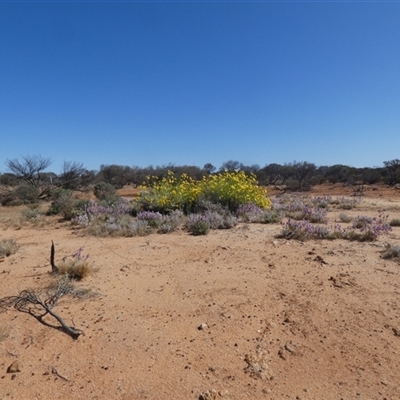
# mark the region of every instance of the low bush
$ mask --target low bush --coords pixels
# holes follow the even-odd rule
[[[210,229],[210,224],[206,217],[204,215],[200,214],[190,214],[187,219],[185,226],[186,228],[191,234],[196,236],[201,235],[205,235],[209,233]]]
[[[251,204],[245,204],[238,207],[236,214],[240,221],[246,222],[259,223],[275,223],[281,221],[282,213],[275,210],[274,209],[266,210],[259,207],[254,204],[250,203]]]
[[[313,202],[313,199],[306,196],[297,196],[293,195],[291,196],[280,196],[274,200],[272,209],[280,213],[282,217],[285,216],[291,219],[298,220],[305,220],[314,223],[327,223],[327,211],[325,205],[323,208],[314,206],[317,204],[325,204],[322,199],[318,197],[318,201]],[[327,202],[327,197],[323,199]]]
[[[29,208],[27,209],[22,211],[22,214],[25,219],[30,222],[36,222],[41,218],[43,217],[43,213],[37,208]]]
[[[24,184],[20,184],[14,191],[15,194],[19,200],[25,204],[30,204],[38,202],[39,195],[40,193],[39,189],[32,185]]]
[[[290,219],[283,223],[283,229],[280,236],[285,238],[302,240],[315,239],[335,239],[340,238],[349,240],[364,241],[374,241],[380,236],[388,233],[391,231],[391,227],[387,222],[388,216],[384,215],[381,211],[377,217],[373,218],[366,218],[362,216],[357,218],[350,227],[344,228],[337,224],[329,227],[314,225],[307,221],[295,221]]]
[[[142,211],[137,214],[137,220],[147,221],[148,225],[153,228],[158,228],[161,224],[163,221],[163,216],[162,214],[158,212],[148,211]]]
[[[52,201],[49,209],[47,214],[59,214],[66,220],[70,220],[74,217],[79,214],[81,207],[86,204],[73,198],[73,191],[64,189],[60,189],[52,193]]]
[[[170,233],[176,230],[180,225],[182,223],[184,214],[180,210],[176,210],[167,215],[163,216],[162,219],[161,223],[158,228],[158,232],[161,233]]]
[[[214,211],[207,210],[203,213],[191,214],[188,217],[185,225],[186,229],[194,235],[198,235],[207,234],[210,229],[228,229],[232,228],[237,225],[239,219],[230,213],[231,212],[226,211],[222,214],[218,212]]]
[[[95,197],[99,200],[103,200],[108,202],[111,203],[115,202],[118,196],[115,187],[108,183],[103,181],[101,181],[94,186],[94,193]]]
[[[283,224],[284,227],[282,231],[280,236],[284,238],[290,239],[294,239],[298,240],[303,241],[311,239],[326,239],[330,237],[330,232],[328,228],[324,226],[320,226],[312,224],[308,221],[297,221],[290,219]]]

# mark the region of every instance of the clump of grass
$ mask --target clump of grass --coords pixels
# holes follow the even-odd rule
[[[395,258],[400,259],[400,246],[398,245],[388,245],[386,249],[382,254],[382,258],[387,259],[391,259]]]
[[[66,276],[72,280],[81,280],[89,275],[95,271],[88,260],[89,255],[83,255],[83,249],[81,246],[73,255],[69,257],[65,257],[62,262],[57,265],[58,270],[58,274]]]
[[[398,218],[394,218],[396,219],[392,219],[389,223],[390,226],[395,227],[399,227],[400,225],[400,219]]]
[[[346,223],[350,223],[353,219],[353,217],[349,216],[350,215],[344,213],[340,213],[339,216],[339,220],[342,222]]]
[[[11,255],[16,253],[19,247],[19,245],[12,239],[4,239],[0,241],[0,257],[4,257],[5,256],[7,257]]]

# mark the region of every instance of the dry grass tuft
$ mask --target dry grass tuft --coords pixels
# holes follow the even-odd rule
[[[75,280],[81,280],[93,273],[94,269],[86,259],[77,259],[66,259],[57,265],[58,269],[58,275],[67,275],[70,279]]]
[[[11,255],[16,253],[19,247],[17,243],[12,239],[4,239],[0,241],[0,257],[4,257],[5,256],[7,257]]]

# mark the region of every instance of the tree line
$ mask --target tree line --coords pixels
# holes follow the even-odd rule
[[[317,166],[310,162],[304,161],[281,164],[273,163],[264,166],[254,165],[248,166],[238,161],[230,160],[223,163],[219,169],[209,162],[202,167],[187,165],[178,166],[173,164],[153,167],[126,166],[114,164],[108,165],[101,165],[99,170],[87,170],[82,163],[68,161],[64,162],[59,173],[48,171],[52,163],[50,158],[39,156],[24,156],[19,158],[6,160],[7,171],[0,174],[0,203],[4,205],[17,199],[28,198],[39,200],[49,198],[56,189],[86,191],[101,182],[118,189],[128,185],[139,186],[149,177],[163,178],[170,170],[178,177],[185,174],[196,180],[208,175],[224,171],[242,171],[256,176],[260,185],[282,187],[288,190],[307,190],[315,185],[325,183],[349,185],[364,185],[382,183],[392,186],[400,184],[400,160],[396,159],[383,162],[383,167],[374,167],[356,168],[340,164],[329,166]]]

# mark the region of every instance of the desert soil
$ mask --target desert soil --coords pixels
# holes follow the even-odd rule
[[[400,265],[395,261],[382,259],[381,254],[387,243],[400,245],[400,227],[375,242],[323,241],[291,241],[277,237],[281,225],[241,224],[233,229],[213,231],[206,236],[195,237],[182,230],[166,235],[154,234],[144,237],[122,238],[99,238],[88,236],[53,217],[38,225],[16,223],[21,209],[1,207],[0,212],[0,239],[14,238],[20,246],[16,254],[0,259],[0,298],[16,295],[23,290],[44,288],[54,280],[49,262],[51,240],[55,241],[57,261],[83,247],[97,272],[76,284],[98,294],[87,299],[63,300],[53,309],[69,324],[85,332],[75,340],[57,328],[59,324],[50,316],[45,316],[43,325],[31,315],[10,308],[0,313],[0,399],[292,399],[392,399],[400,399]],[[393,189],[368,188],[359,207],[346,213],[350,215],[375,215],[383,208],[391,218],[400,218],[400,192]],[[314,193],[349,194],[342,189],[318,188]],[[7,368],[16,361],[19,372],[7,372]],[[330,223],[337,219],[339,210],[329,212]]]

